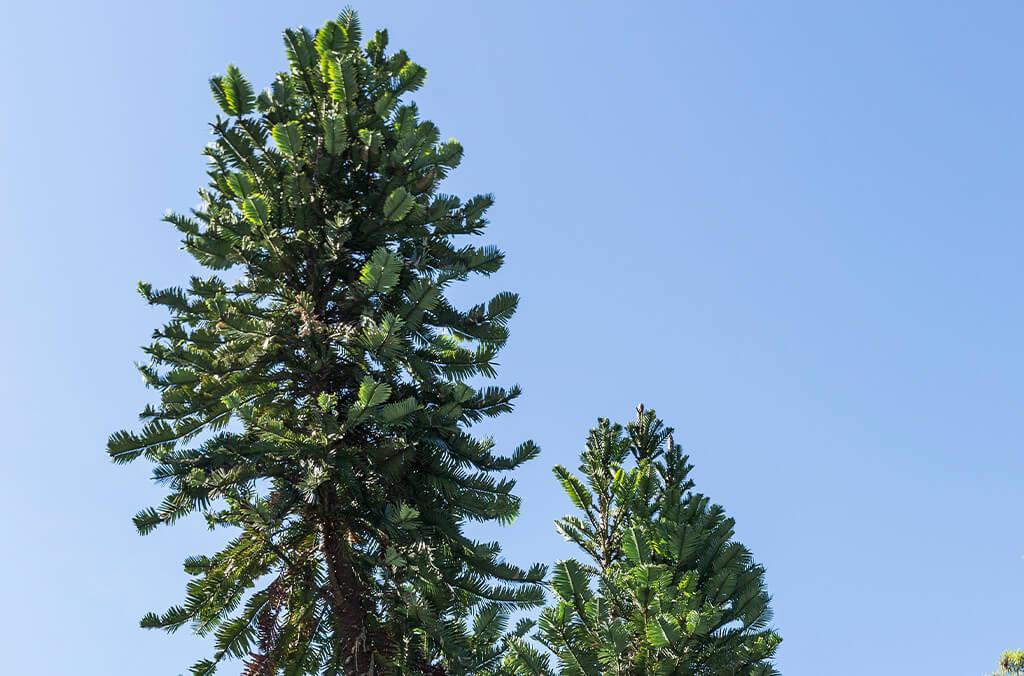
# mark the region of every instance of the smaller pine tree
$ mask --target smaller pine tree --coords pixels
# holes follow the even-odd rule
[[[541,613],[535,637],[556,658],[557,673],[569,675],[724,674],[775,675],[772,659],[781,639],[769,626],[772,615],[764,582],[764,568],[754,562],[748,549],[733,539],[735,522],[705,496],[694,492],[688,460],[660,419],[640,405],[636,422],[624,426],[602,419],[590,433],[577,476],[560,465],[553,470],[579,514],[564,517],[556,523],[561,533],[584,551],[587,561],[567,560],[556,564],[551,582],[555,602]],[[552,674],[551,656],[520,637],[512,637],[506,667],[514,674]]]

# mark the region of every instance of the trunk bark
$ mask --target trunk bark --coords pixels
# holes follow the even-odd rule
[[[348,542],[346,540],[347,530],[342,527],[336,513],[337,495],[332,486],[321,491],[320,520],[322,550],[325,558],[338,662],[342,665],[345,674],[353,676],[380,676],[379,667],[374,664],[374,653],[383,647],[374,645],[373,636],[367,624],[370,608],[365,589],[354,568]]]

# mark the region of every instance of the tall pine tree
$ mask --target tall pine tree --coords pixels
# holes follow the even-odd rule
[[[557,521],[560,532],[586,554],[586,563],[571,559],[555,565],[551,583],[555,602],[540,614],[536,636],[546,651],[519,637],[510,637],[506,669],[513,674],[552,674],[551,653],[557,662],[557,673],[567,676],[729,675],[762,676],[775,673],[771,660],[781,639],[767,626],[772,617],[762,569],[743,545],[733,540],[733,520],[704,496],[693,491],[688,459],[661,420],[641,406],[636,421],[624,427],[602,418],[590,433],[580,462],[581,477],[558,465],[554,472],[579,513]]]
[[[542,566],[523,570],[502,560],[497,544],[473,541],[463,533],[467,521],[510,522],[520,506],[507,473],[537,455],[530,441],[505,456],[468,430],[474,422],[509,411],[519,390],[475,384],[492,376],[518,297],[510,292],[461,310],[445,294],[458,282],[499,271],[504,255],[494,247],[472,244],[485,228],[490,195],[463,200],[437,191],[441,182],[459,163],[464,151],[402,98],[422,85],[426,71],[401,51],[389,53],[384,30],[363,44],[357,15],[347,10],[315,32],[300,28],[283,33],[289,67],[260,95],[233,65],[210,83],[223,114],[211,124],[215,140],[207,148],[209,184],[200,191],[201,207],[166,219],[183,233],[184,248],[212,274],[169,289],[139,285],[149,303],[167,308],[171,320],[155,332],[141,371],[148,385],[159,392],[159,403],[145,407],[141,432],[119,431],[109,441],[109,454],[117,464],[147,458],[168,494],[161,504],[141,511],[134,520],[142,534],[198,511],[212,528],[232,528],[236,534],[221,551],[185,560],[190,581],[184,604],[144,617],[142,626],[173,631],[189,623],[199,635],[215,634],[216,653],[192,667],[195,674],[212,674],[225,659],[243,659],[247,674],[478,674],[498,669],[510,610],[542,603]]]

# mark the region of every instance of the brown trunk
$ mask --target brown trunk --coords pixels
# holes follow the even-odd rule
[[[337,658],[345,674],[353,676],[376,676],[380,673],[372,658],[376,647],[367,623],[369,612],[368,601],[365,590],[353,566],[345,530],[341,525],[336,514],[337,493],[332,486],[321,491],[322,500],[320,510],[321,543],[327,569],[328,586],[336,644]]]

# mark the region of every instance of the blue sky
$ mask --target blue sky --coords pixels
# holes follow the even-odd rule
[[[550,474],[551,464],[571,464],[596,416],[629,417],[638,400],[656,408],[692,455],[698,486],[737,517],[739,536],[766,566],[783,643],[778,664],[787,675],[981,674],[993,668],[1000,650],[1024,646],[1024,540],[1019,487],[1024,468],[1024,320],[1021,313],[1024,157],[1021,2],[912,2],[375,2],[358,4],[366,28],[389,27],[393,41],[431,71],[426,88],[415,96],[425,114],[466,145],[467,159],[446,190],[497,193],[489,240],[508,251],[507,270],[475,292],[511,288],[523,296],[501,373],[526,389],[519,408],[491,430],[507,446],[531,436],[545,452],[519,475],[525,510],[514,527],[494,532],[520,560],[553,560],[571,553],[551,525],[568,507]],[[138,538],[129,516],[160,497],[143,464],[120,469],[108,463],[103,447],[108,433],[130,424],[148,397],[132,364],[161,315],[134,294],[137,279],[172,285],[194,270],[161,213],[190,207],[205,176],[201,151],[214,110],[205,79],[234,62],[262,87],[284,63],[279,34],[287,25],[318,25],[341,9],[341,3],[194,2],[18,3],[6,8],[0,43],[5,75],[0,120],[0,374],[4,535],[0,568],[8,611],[0,615],[6,674],[176,674],[203,653],[203,644],[185,633],[170,637],[136,629],[138,617],[182,597],[181,558],[215,544],[198,522]]]

